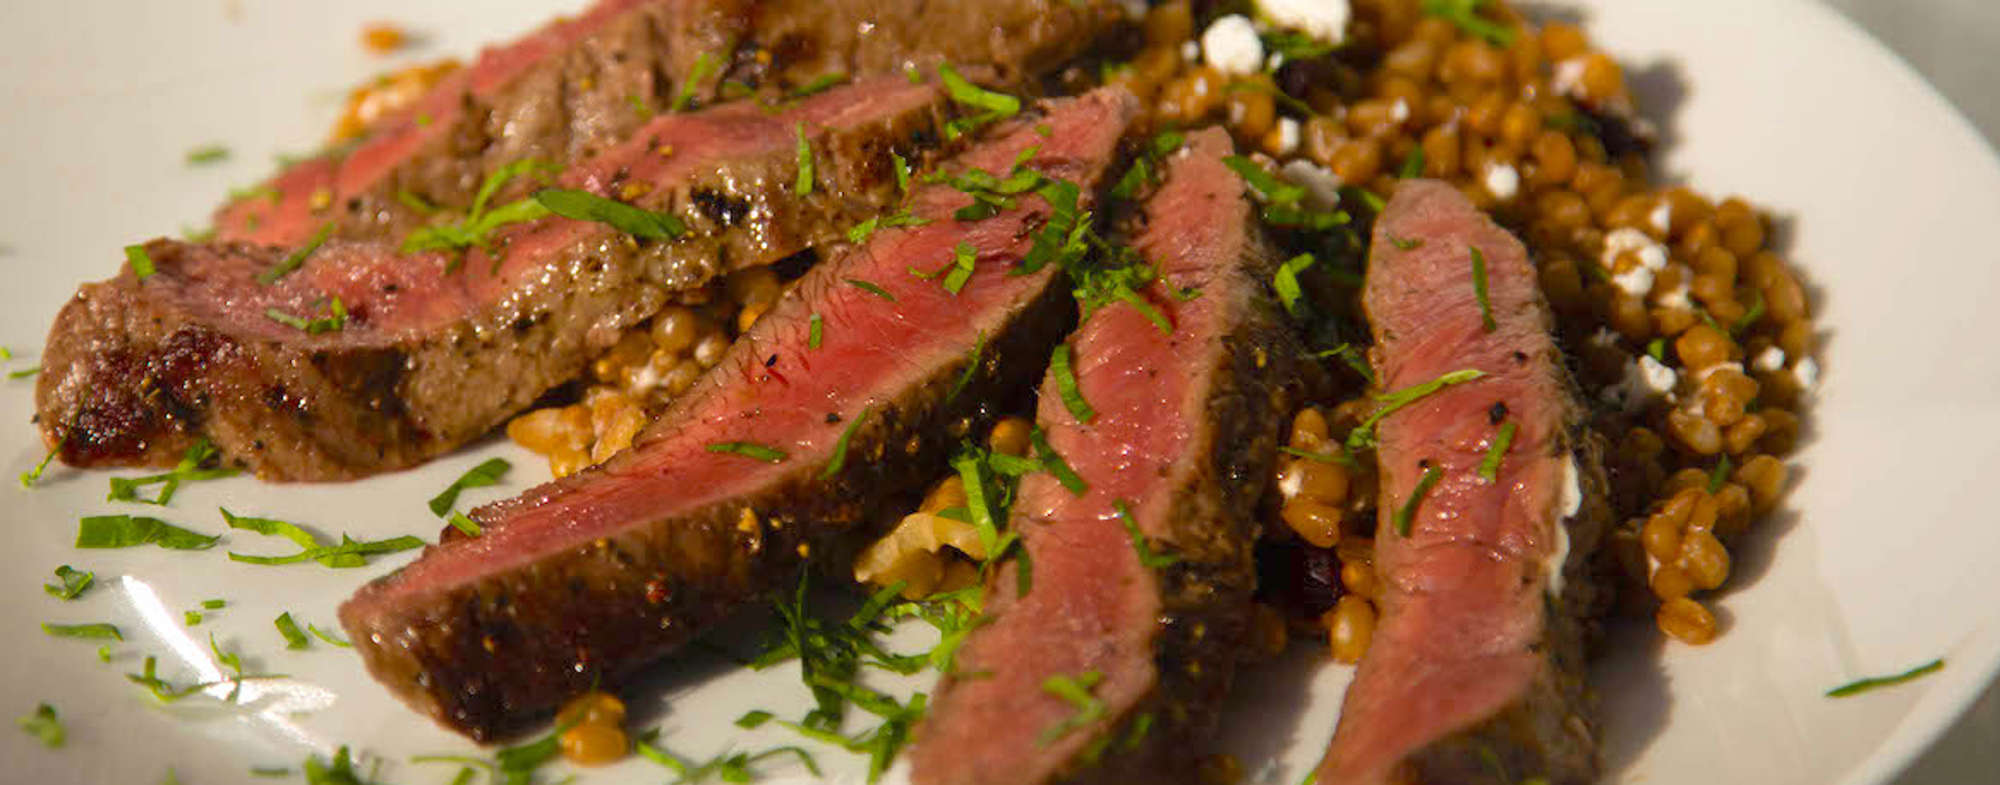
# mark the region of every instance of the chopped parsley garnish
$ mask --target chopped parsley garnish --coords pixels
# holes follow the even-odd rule
[[[355,770],[352,756],[347,746],[342,744],[329,762],[324,763],[315,755],[309,755],[303,764],[303,773],[308,785],[369,785]]]
[[[1283,453],[1319,463],[1336,464],[1352,467],[1357,465],[1355,460],[1339,444],[1332,444],[1330,452],[1316,452],[1287,446],[1283,446],[1278,449]]]
[[[788,94],[793,98],[803,98],[823,92],[835,86],[846,83],[850,77],[844,72],[834,72],[822,75],[793,90]]]
[[[1516,34],[1512,28],[1481,16],[1480,12],[1488,0],[1424,0],[1423,7],[1424,13],[1447,20],[1466,34],[1483,39],[1489,43],[1502,48],[1510,46]]]
[[[1033,428],[1030,433],[1030,439],[1034,452],[1041,464],[1066,490],[1079,497],[1087,493],[1089,486],[1061,457],[1048,442],[1045,433],[1039,428]]]
[[[1751,304],[1742,316],[1730,325],[1728,332],[1732,336],[1741,334],[1756,323],[1766,313],[1767,305],[1761,291],[1753,289],[1751,293]]]
[[[53,749],[62,747],[65,740],[65,730],[59,720],[57,712],[50,704],[40,702],[33,713],[17,719],[17,725],[27,734],[34,737],[47,748]]]
[[[366,566],[368,556],[402,551],[422,547],[424,540],[408,535],[377,541],[356,541],[344,534],[339,545],[328,545],[297,524],[281,520],[238,516],[223,508],[221,512],[230,528],[284,538],[300,546],[302,550],[292,555],[272,557],[248,555],[232,552],[228,554],[229,560],[263,566],[278,566],[310,561],[315,561],[329,568],[354,568]]]
[[[204,617],[202,613],[198,611],[190,610],[184,612],[183,619],[184,625],[190,627],[199,625],[203,621]]]
[[[1308,193],[1305,187],[1286,182],[1268,171],[1251,159],[1241,156],[1229,156],[1224,159],[1225,165],[1245,181],[1263,201],[1278,204],[1295,204],[1304,199]]]
[[[492,458],[468,470],[449,486],[429,501],[428,506],[434,515],[443,517],[455,506],[460,495],[464,490],[496,485],[511,467],[511,463],[501,458]]]
[[[892,159],[898,191],[907,195],[912,173],[910,163],[898,153],[891,151]]]
[[[41,370],[40,366],[36,366],[11,372],[7,375],[10,380],[19,380],[33,377],[38,374]],[[45,459],[41,465],[46,466],[47,460]],[[34,476],[39,477],[39,471],[37,471]]]
[[[329,315],[310,319],[292,315],[274,307],[266,309],[265,315],[271,320],[310,334],[318,334],[343,330],[346,325],[348,314],[340,297],[336,296],[331,299]]]
[[[895,302],[896,298],[893,294],[877,284],[864,280],[852,278],[844,278],[844,282],[887,300]]]
[[[1380,395],[1375,398],[1382,405],[1362,421],[1350,434],[1346,441],[1346,447],[1352,453],[1374,446],[1374,427],[1380,420],[1396,411],[1447,387],[1471,381],[1483,377],[1485,373],[1476,369],[1463,369],[1444,374],[1432,380]]]
[[[1112,197],[1120,199],[1133,199],[1146,185],[1158,183],[1161,164],[1166,155],[1181,147],[1186,139],[1183,133],[1170,130],[1158,133],[1140,153],[1131,166],[1111,191]]]
[[[227,606],[226,601],[219,599],[209,599],[201,602],[202,608],[209,610],[218,610]]]
[[[730,783],[750,783],[758,777],[756,765],[767,760],[788,755],[793,756],[816,778],[823,777],[822,772],[809,752],[797,746],[781,746],[757,752],[733,752],[725,750],[707,761],[692,763],[656,744],[658,732],[656,728],[635,741],[634,751],[642,757],[670,770],[677,775],[672,785],[697,785],[716,779]]]
[[[557,169],[553,165],[531,158],[510,162],[489,174],[483,181],[465,218],[457,223],[432,226],[412,231],[405,239],[400,249],[403,253],[417,253],[433,251],[457,251],[476,246],[486,245],[494,232],[508,225],[540,219],[548,214],[548,208],[533,199],[523,199],[488,210],[490,199],[512,180],[522,177],[533,177],[544,180]],[[447,269],[455,270],[460,260],[454,259]]]
[[[1155,552],[1144,534],[1139,527],[1126,500],[1120,499],[1113,501],[1113,507],[1121,526],[1125,529],[1142,566],[1152,569],[1161,569],[1180,562],[1180,558],[1176,555]]]
[[[847,426],[838,438],[834,447],[833,456],[819,476],[823,479],[831,478],[839,473],[844,466],[846,459],[850,441],[854,433],[872,411],[872,407],[865,407],[862,411],[848,422]]]
[[[1665,350],[1666,342],[1664,338],[1654,338],[1646,345],[1646,354],[1657,362],[1665,363]]]
[[[229,158],[230,152],[226,147],[219,144],[212,144],[191,149],[186,153],[185,160],[190,165],[203,165],[221,162]]]
[[[1825,693],[1826,697],[1847,697],[1878,688],[1898,685],[1943,670],[1946,661],[1939,658],[1898,674],[1888,676],[1863,678],[1832,689]]]
[[[987,338],[985,331],[980,331],[977,336],[966,365],[947,392],[946,402],[950,402],[967,387],[980,366]]]
[[[68,625],[44,623],[40,625],[44,632],[53,637],[83,639],[104,639],[122,641],[125,639],[117,626],[107,623],[92,623]]]
[[[126,246],[124,250],[128,265],[134,273],[136,279],[143,280],[150,277],[156,273],[156,266],[144,245],[140,244]]]
[[[686,226],[680,219],[670,214],[654,212],[580,190],[551,188],[537,191],[532,198],[552,213],[571,219],[604,223],[620,231],[641,239],[657,241],[670,241],[686,234]]]
[[[1304,203],[1309,191],[1303,186],[1287,182],[1249,158],[1238,156],[1229,156],[1224,159],[1225,165],[1242,178],[1259,200],[1265,204],[1261,216],[1266,223],[1276,226],[1294,227],[1315,231],[1326,231],[1349,223],[1352,219],[1345,211],[1308,209]]]
[[[334,225],[330,222],[321,226],[307,242],[286,256],[275,266],[259,274],[256,279],[260,284],[269,286],[300,268],[310,256],[320,248],[331,235]]]
[[[1105,247],[1108,261],[1098,264],[1067,264],[1067,271],[1073,283],[1073,294],[1086,318],[1100,308],[1114,301],[1123,302],[1135,309],[1163,334],[1172,334],[1172,322],[1140,293],[1157,279],[1157,271],[1151,265],[1139,260],[1128,249]]]
[[[322,630],[315,625],[308,623],[307,629],[310,634],[322,641],[331,645],[342,648],[352,648],[353,644],[329,632]]]
[[[997,120],[1011,117],[1019,113],[1021,106],[1019,98],[1003,93],[986,90],[973,84],[948,64],[939,65],[938,71],[947,94],[953,102],[975,109],[976,113],[952,121],[946,125],[946,140],[955,140],[966,133]]]
[[[815,184],[815,168],[812,150],[805,132],[805,124],[801,121],[795,125],[797,175],[795,190],[797,195],[803,197],[811,194]]]
[[[124,515],[89,516],[81,519],[74,547],[85,549],[108,549],[134,547],[151,544],[168,550],[203,550],[211,548],[221,536],[207,536],[168,524],[156,518]]]
[[[669,110],[677,113],[688,109],[695,99],[698,85],[718,68],[717,58],[711,53],[704,51],[698,55],[680,89],[670,105]]]
[[[1314,265],[1315,257],[1307,252],[1294,257],[1281,264],[1274,275],[1272,283],[1274,289],[1287,313],[1297,316],[1299,314],[1298,305],[1303,293],[1297,274]]]
[[[1092,669],[1074,677],[1061,674],[1049,677],[1041,685],[1044,691],[1068,703],[1076,710],[1075,714],[1044,730],[1038,738],[1038,744],[1045,746],[1077,729],[1095,722],[1102,718],[1107,710],[1105,703],[1090,692],[1103,678],[1103,673]]]
[[[1422,239],[1412,238],[1402,238],[1391,235],[1386,237],[1395,248],[1406,251],[1420,248],[1423,244]]]
[[[310,641],[300,629],[289,612],[284,612],[274,620],[274,625],[286,642],[286,649],[291,650],[302,650],[310,647]]]
[[[627,103],[633,110],[635,114],[643,120],[650,120],[655,114],[653,109],[642,96],[635,94],[627,97]]]
[[[1337,48],[1335,44],[1327,43],[1307,34],[1288,30],[1279,30],[1262,34],[1265,51],[1279,55],[1286,61],[1298,61],[1315,59],[1332,53]]]
[[[471,537],[477,537],[483,535],[483,529],[478,523],[462,512],[453,511],[447,519],[447,523],[453,528]]]
[[[263,778],[283,778],[291,776],[292,770],[288,767],[277,766],[279,767],[253,767],[249,770],[252,776]]]
[[[860,244],[874,235],[879,229],[888,228],[922,226],[928,224],[928,220],[918,218],[907,211],[903,211],[889,216],[875,216],[850,227],[847,236],[850,243]]]
[[[1471,260],[1474,292],[1480,312],[1483,330],[1489,333],[1497,331],[1497,324],[1493,316],[1489,296],[1489,286],[1486,261],[1481,251],[1475,246],[1468,246]]]
[[[1517,432],[1517,424],[1513,422],[1506,422],[1500,428],[1478,469],[1478,475],[1489,482],[1497,480],[1498,470]]]
[[[788,457],[784,451],[767,446],[750,442],[737,441],[711,444],[706,446],[707,451],[713,453],[729,453],[768,463],[780,463]]]
[[[1707,492],[1712,495],[1720,492],[1726,484],[1732,468],[1729,456],[1724,453],[1713,468],[1707,481]]]
[[[1369,364],[1364,351],[1347,343],[1343,343],[1331,349],[1315,353],[1318,358],[1337,357],[1358,375],[1368,384],[1372,385],[1375,381],[1372,367]]]
[[[202,438],[188,448],[173,470],[165,473],[135,478],[110,478],[107,501],[121,501],[164,506],[169,503],[182,483],[204,481],[232,477],[239,473],[237,469],[225,467],[204,468],[220,454],[206,438]],[[149,499],[140,495],[140,490],[155,483],[162,486],[156,497]]]
[[[398,189],[395,197],[400,204],[419,214],[428,215],[435,213],[439,210],[437,206],[415,193],[406,189]]]
[[[57,447],[49,450],[35,468],[23,473],[19,477],[20,486],[26,489],[32,489],[40,479],[61,448]],[[10,374],[10,378],[20,378],[14,374]]]
[[[1051,373],[1056,382],[1060,397],[1068,411],[1081,423],[1088,423],[1095,418],[1096,412],[1083,397],[1072,365],[1071,348],[1066,342],[1056,347],[1051,358]]]
[[[949,272],[945,275],[942,284],[943,288],[956,296],[963,288],[975,271],[975,265],[977,257],[977,249],[968,242],[962,241],[955,246]]]
[[[754,729],[763,725],[775,716],[771,712],[762,710],[752,710],[739,717],[734,723],[737,727],[745,729]]]
[[[1399,166],[1397,176],[1402,179],[1410,179],[1420,177],[1424,172],[1426,165],[1426,155],[1421,145],[1412,148]]]
[[[817,350],[823,345],[823,317],[817,313],[812,313],[809,318],[808,349]]]
[[[1399,536],[1408,537],[1411,533],[1414,517],[1422,500],[1441,479],[1442,471],[1438,466],[1430,466],[1425,471],[1413,488],[1409,497],[1395,512],[1392,518],[1392,526]]]
[[[43,585],[49,595],[66,601],[75,599],[87,591],[94,582],[94,573],[75,569],[68,565],[61,565],[53,571],[59,583]]]

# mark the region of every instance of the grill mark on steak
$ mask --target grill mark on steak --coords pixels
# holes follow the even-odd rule
[[[1027,785],[1032,783],[1180,781],[1208,739],[1244,642],[1254,577],[1255,510],[1277,456],[1281,425],[1300,397],[1308,365],[1265,286],[1276,259],[1251,219],[1241,180],[1221,163],[1232,147],[1226,132],[1213,129],[1195,134],[1188,149],[1170,159],[1165,183],[1145,208],[1147,223],[1135,246],[1162,274],[1151,300],[1175,323],[1172,335],[1162,335],[1139,311],[1124,303],[1106,305],[1087,318],[1073,337],[1078,388],[1098,413],[1089,425],[1078,424],[1063,405],[1055,379],[1043,382],[1038,420],[1054,448],[1090,486],[1085,496],[1074,497],[1047,474],[1028,475],[1019,486],[1012,523],[1032,558],[1032,590],[1017,598],[1016,571],[1003,568],[985,593],[990,620],[971,634],[941,686],[912,752],[913,780],[924,785]],[[1102,673],[1095,695],[1107,706],[1103,719],[1045,743],[1042,735],[1078,711],[1043,689],[1049,677]],[[1122,498],[1153,549],[1180,560],[1158,571],[1141,564],[1112,504]],[[1186,287],[1202,293],[1187,303],[1165,294]]]
[[[843,74],[858,78],[899,74],[912,65],[927,73],[948,59],[1005,86],[1019,86],[1079,55],[1119,18],[1118,3],[1107,0],[991,0],[969,4],[909,0],[601,0],[572,22],[559,20],[513,43],[485,51],[468,67],[448,76],[407,109],[382,119],[356,146],[292,165],[266,184],[276,195],[238,198],[217,213],[219,239],[294,247],[331,221],[337,238],[398,240],[432,218],[402,203],[404,191],[454,212],[467,208],[487,175],[512,162],[532,157],[561,167],[594,156],[627,137],[651,117],[632,103],[664,113],[684,88],[703,104],[718,99],[725,78],[773,98],[824,75]],[[532,184],[522,180],[495,194],[495,205],[525,196]],[[704,53],[714,61],[714,70],[690,86]],[[803,42],[813,55],[789,54]]]
[[[1511,784],[1538,777],[1559,785],[1595,782],[1598,769],[1594,727],[1584,689],[1583,632],[1597,599],[1587,566],[1608,517],[1603,473],[1550,329],[1551,319],[1524,247],[1448,185],[1433,181],[1404,181],[1377,221],[1363,298],[1376,338],[1377,374],[1384,389],[1399,389],[1468,367],[1486,372],[1484,378],[1443,389],[1383,419],[1378,426],[1381,499],[1374,561],[1383,581],[1380,621],[1344,703],[1337,732],[1317,775],[1323,785],[1435,782]],[[1441,469],[1441,479],[1416,507],[1407,537],[1397,534],[1391,518],[1408,500],[1425,464]],[[1493,482],[1476,474],[1496,433],[1495,413],[1519,428]],[[1467,248],[1477,245],[1487,262],[1490,308],[1497,330],[1483,330]],[[1422,241],[1403,251],[1389,237]],[[1560,576],[1548,574],[1549,562],[1560,557]],[[1549,596],[1558,579],[1562,596]]]
[[[894,202],[897,187],[884,162],[858,157],[943,122],[941,90],[889,77],[829,91],[775,116],[747,104],[658,118],[631,141],[564,174],[561,184],[608,195],[613,172],[654,187],[633,203],[682,215],[691,233],[676,242],[640,245],[603,225],[552,217],[503,229],[496,238],[498,262],[483,250],[470,250],[455,273],[447,254],[403,255],[383,243],[329,241],[297,271],[268,287],[254,280],[284,255],[277,247],[236,244],[194,245],[161,240],[146,246],[159,272],[142,282],[127,271],[109,281],[84,286],[59,315],[50,336],[36,396],[45,440],[71,465],[171,464],[194,438],[207,434],[229,459],[276,481],[346,479],[411,465],[477,438],[548,391],[580,374],[588,361],[677,292],[703,285],[731,265],[763,264],[842,237],[846,226]],[[343,330],[313,336],[267,318],[267,308],[302,317],[324,312],[326,299],[338,296],[351,314]],[[796,123],[805,123],[814,146],[820,185],[810,197],[794,199]],[[726,225],[700,215],[689,193],[714,192],[749,206],[744,218]]]
[[[580,690],[620,681],[785,579],[810,555],[843,548],[918,493],[953,446],[947,429],[992,418],[986,402],[1025,392],[1067,320],[1068,300],[1051,267],[1027,276],[1012,273],[1049,208],[1036,197],[986,220],[962,223],[950,217],[969,197],[936,184],[914,193],[914,213],[932,224],[885,231],[818,266],[732,347],[723,360],[625,451],[605,464],[473,512],[485,531],[477,538],[449,536],[409,566],[364,588],[341,607],[341,618],[373,675],[419,711],[478,740],[518,730]],[[1094,191],[1137,102],[1112,89],[1054,103],[1042,121],[1053,128],[1051,139],[1034,132],[1032,119],[1012,124],[959,159],[957,165],[1004,171],[1026,147],[1044,145],[1030,165]],[[946,261],[961,241],[978,248],[979,268],[958,295],[906,272]],[[726,442],[753,442],[783,450],[788,457],[776,465],[708,449]],[[820,477],[845,426],[864,411],[840,473]],[[983,333],[988,345],[968,390],[948,396]],[[810,315],[824,319],[820,349],[807,348]],[[868,280],[895,295],[892,302],[843,282]],[[776,356],[783,378],[764,365]]]

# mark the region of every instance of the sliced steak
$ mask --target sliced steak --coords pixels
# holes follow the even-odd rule
[[[329,224],[346,239],[397,239],[432,219],[412,202],[463,212],[487,175],[513,162],[532,158],[561,167],[599,154],[674,105],[683,92],[700,103],[760,88],[761,100],[773,100],[823,77],[901,75],[910,67],[932,76],[934,66],[948,59],[1004,85],[1021,85],[1077,56],[1119,17],[1118,3],[1107,0],[1000,0],[967,4],[909,0],[602,0],[574,20],[560,20],[515,43],[486,51],[469,67],[446,78],[408,109],[384,119],[358,147],[291,166],[257,193],[227,205],[217,217],[218,238],[295,247]],[[499,194],[503,200],[521,196],[533,183],[525,179]]]
[[[1383,389],[1402,389],[1470,368],[1485,376],[1432,393],[1379,422],[1380,507],[1375,563],[1381,577],[1380,620],[1345,701],[1336,735],[1317,775],[1320,785],[1376,785],[1382,783],[1518,783],[1537,778],[1559,785],[1595,782],[1598,769],[1593,721],[1585,697],[1582,618],[1594,602],[1586,564],[1597,545],[1606,515],[1602,469],[1580,432],[1580,413],[1531,264],[1521,243],[1487,218],[1448,184],[1406,180],[1377,220],[1363,298],[1376,340],[1374,363]],[[1482,479],[1478,470],[1508,422],[1517,429],[1493,480]],[[1485,260],[1492,330],[1484,328],[1470,248]],[[1395,517],[1409,507],[1407,536],[1398,532]],[[1419,494],[1418,485],[1431,469],[1437,472],[1433,487]]]
[[[625,452],[602,465],[473,513],[485,530],[478,538],[451,536],[403,570],[366,586],[341,608],[341,618],[373,675],[421,712],[479,740],[519,728],[577,692],[628,677],[744,603],[794,576],[802,559],[865,535],[927,482],[958,438],[987,418],[994,402],[1026,391],[1065,324],[1068,304],[1052,265],[1025,276],[1015,269],[1050,210],[1038,197],[982,220],[961,223],[950,216],[969,198],[941,184],[916,191],[913,210],[928,225],[881,231],[864,244],[816,267]],[[1051,133],[1046,139],[1026,119],[964,155],[956,164],[1001,173],[1026,149],[1041,146],[1028,165],[1091,190],[1099,180],[1136,103],[1124,92],[1103,91],[1055,103],[1040,120]],[[977,250],[977,271],[956,295],[909,272],[948,265],[960,243]]]
[[[1145,208],[1147,223],[1135,247],[1161,274],[1148,299],[1173,322],[1172,334],[1162,334],[1140,310],[1119,301],[1087,317],[1071,339],[1078,390],[1097,415],[1081,424],[1064,405],[1058,376],[1044,381],[1037,418],[1053,447],[1090,486],[1077,497],[1046,473],[1026,476],[1018,490],[1011,523],[1031,557],[1030,588],[1022,595],[1015,569],[998,570],[984,600],[990,621],[971,633],[939,690],[912,754],[914,781],[923,785],[1025,785],[1052,782],[1156,782],[1185,780],[1193,757],[1203,751],[1245,640],[1252,588],[1257,502],[1276,459],[1284,416],[1296,405],[1305,371],[1296,338],[1283,323],[1266,286],[1275,262],[1252,220],[1242,181],[1221,162],[1232,149],[1228,134],[1213,129],[1195,134],[1188,148],[1170,158],[1164,183]],[[1077,724],[1079,707],[1046,686],[1062,676],[1087,686],[1104,708],[1097,720]],[[1126,504],[1148,550],[1172,564],[1144,564],[1116,508]],[[1168,292],[1195,289],[1200,296],[1182,303]]]
[[[58,316],[46,348],[37,401],[44,438],[70,465],[171,464],[186,445],[205,435],[232,461],[273,480],[339,480],[410,466],[479,437],[559,384],[574,378],[626,329],[650,317],[674,292],[702,285],[729,267],[767,263],[842,237],[846,228],[898,199],[892,152],[920,164],[937,154],[945,101],[939,88],[887,77],[823,93],[776,115],[747,104],[658,118],[627,143],[567,172],[560,183],[680,216],[690,231],[678,241],[640,244],[604,224],[552,217],[502,228],[488,250],[407,255],[382,242],[330,241],[307,258],[302,268],[268,286],[257,280],[287,255],[278,247],[241,244],[192,245],[161,240],[145,246],[158,272],[141,281],[129,269],[113,280],[84,286]],[[335,296],[349,314],[343,329],[315,334],[273,321],[271,311],[307,319],[326,316]],[[808,197],[795,194],[800,132],[812,148],[816,186]]]

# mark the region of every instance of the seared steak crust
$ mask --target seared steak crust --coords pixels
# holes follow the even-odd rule
[[[960,222],[950,216],[970,200],[947,186],[927,186],[913,194],[913,212],[928,225],[886,231],[815,269],[628,450],[605,464],[473,513],[485,529],[478,539],[451,536],[406,569],[368,585],[342,607],[341,618],[373,674],[420,711],[477,740],[519,729],[580,690],[627,677],[741,605],[794,576],[801,560],[849,547],[921,490],[958,440],[989,420],[995,405],[1028,388],[1069,317],[1054,267],[1023,276],[1011,270],[1049,214],[1039,197],[980,221]],[[1133,112],[1130,96],[1113,90],[1056,103],[1042,119],[1053,131],[1046,140],[1025,119],[960,158],[959,164],[999,172],[1030,146],[1044,146],[1029,165],[1093,189]],[[907,271],[945,263],[961,241],[978,250],[979,269],[956,295]],[[784,453],[771,464],[715,447],[747,441]],[[823,344],[813,346],[808,321],[821,315]],[[882,298],[848,280],[865,280],[891,294]],[[844,458],[836,459],[840,435],[852,426]],[[974,362],[967,389],[951,391]]]
[[[632,140],[566,173],[562,184],[603,194],[639,193],[634,204],[681,215],[690,232],[678,241],[640,245],[603,225],[552,217],[502,230],[490,253],[403,255],[382,243],[329,241],[297,271],[268,286],[255,279],[288,255],[277,247],[244,244],[194,245],[158,239],[145,247],[158,272],[143,281],[128,270],[112,280],[84,286],[58,316],[49,339],[36,399],[44,438],[71,465],[171,464],[188,443],[207,435],[230,460],[273,480],[343,480],[414,465],[479,437],[556,386],[580,375],[588,361],[675,296],[735,267],[768,263],[812,246],[839,243],[847,227],[897,199],[892,153],[921,165],[940,151],[945,110],[941,90],[893,78],[829,91],[777,116],[743,104],[657,119]],[[351,315],[342,329],[318,335],[267,319],[267,308],[303,318],[323,314],[337,295]],[[806,123],[816,162],[814,194],[795,196],[797,123]]]
[[[1598,603],[1590,565],[1608,516],[1604,476],[1593,441],[1583,437],[1577,399],[1550,330],[1551,319],[1524,247],[1448,185],[1432,181],[1404,181],[1377,220],[1363,299],[1376,336],[1375,366],[1384,389],[1403,389],[1469,368],[1484,376],[1441,389],[1383,418],[1379,425],[1380,517],[1375,538],[1381,618],[1344,703],[1339,728],[1317,776],[1322,785],[1372,785],[1445,782],[1508,785],[1538,778],[1557,785],[1594,783],[1598,773],[1595,732],[1584,682],[1583,631]],[[1478,472],[1507,422],[1518,429],[1489,480]],[[1474,258],[1483,259],[1488,295],[1475,285]],[[1419,493],[1420,476],[1433,475],[1428,491]],[[1408,509],[1406,529],[1394,518]]]
[[[973,632],[941,686],[912,753],[915,781],[927,785],[1021,785],[1052,782],[1124,783],[1181,780],[1207,743],[1245,641],[1254,577],[1252,552],[1259,528],[1254,513],[1276,459],[1283,416],[1298,404],[1311,373],[1298,343],[1265,289],[1275,258],[1252,224],[1241,181],[1221,163],[1232,147],[1226,133],[1213,129],[1194,135],[1188,149],[1170,158],[1166,182],[1145,208],[1148,222],[1135,247],[1159,269],[1164,284],[1151,299],[1175,326],[1164,335],[1131,306],[1113,302],[1087,318],[1074,336],[1079,390],[1098,412],[1089,424],[1078,423],[1061,401],[1058,380],[1044,382],[1038,419],[1054,448],[1091,487],[1078,497],[1044,473],[1023,478],[1011,524],[1024,538],[1033,583],[1023,596],[1018,572],[1003,567],[985,594],[990,621]],[[1100,677],[1092,692],[1106,706],[1103,719],[1056,734],[1078,709],[1044,689],[1051,677],[1085,678]],[[1122,503],[1154,552],[1173,561],[1145,565],[1115,512]],[[1195,288],[1201,296],[1181,303],[1163,292]]]
[[[489,173],[529,158],[562,167],[600,155],[685,96],[697,107],[747,94],[777,104],[791,92],[827,77],[901,76],[910,67],[932,77],[936,65],[949,61],[998,85],[1018,87],[1082,53],[1119,18],[1118,4],[1109,0],[984,0],[978,3],[946,3],[929,0],[603,0],[574,20],[560,20],[512,44],[487,51],[469,67],[445,79],[410,109],[385,118],[353,147],[296,164],[272,180],[267,191],[238,199],[217,214],[220,238],[294,247],[330,223],[337,238],[397,240],[433,219],[412,202],[463,212]],[[524,179],[496,195],[502,201],[523,196],[533,182]]]

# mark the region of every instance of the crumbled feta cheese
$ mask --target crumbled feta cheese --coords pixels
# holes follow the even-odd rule
[[[1660,307],[1686,309],[1691,310],[1693,305],[1690,295],[1690,289],[1687,281],[1683,281],[1672,289],[1659,296],[1657,303]]]
[[[1582,86],[1583,77],[1586,66],[1583,56],[1577,56],[1561,61],[1554,66],[1551,82],[1552,89],[1559,94],[1577,98],[1583,91]]]
[[[1520,177],[1516,169],[1511,164],[1495,163],[1488,166],[1484,175],[1483,182],[1488,192],[1501,201],[1511,200],[1519,191]]]
[[[1819,369],[1816,362],[1809,356],[1798,360],[1792,367],[1792,373],[1802,390],[1811,391],[1816,387],[1818,381]]]
[[[1301,127],[1298,120],[1288,117],[1279,119],[1277,126],[1278,136],[1277,155],[1287,155],[1295,151],[1300,143],[1301,135]]]
[[[1620,335],[1606,327],[1599,327],[1587,340],[1591,345],[1608,349],[1616,346]]]
[[[1399,124],[1407,121],[1411,115],[1411,108],[1407,98],[1399,98],[1392,106],[1392,119]]]
[[[1784,368],[1786,358],[1783,350],[1776,346],[1771,346],[1758,355],[1753,362],[1753,368],[1764,373],[1775,373]]]
[[[1648,217],[1649,224],[1661,234],[1665,236],[1669,231],[1671,226],[1672,208],[1671,202],[1662,198],[1657,205],[1649,212]]]
[[[1679,378],[1675,371],[1648,355],[1643,355],[1627,365],[1623,381],[1604,390],[1602,396],[1608,403],[1621,403],[1626,411],[1634,411],[1655,398],[1664,398],[1671,401]]]
[[[1194,62],[1201,59],[1202,52],[1200,44],[1193,40],[1189,40],[1182,43],[1180,52],[1183,59],[1188,62]]]
[[[1612,275],[1612,281],[1620,290],[1633,297],[1644,297],[1651,289],[1655,280],[1655,272],[1641,265],[1622,273]]]
[[[1675,371],[1648,355],[1641,355],[1634,364],[1645,392],[1654,396],[1664,396],[1673,392],[1678,380],[1678,375]]]
[[[1343,39],[1351,13],[1349,0],[1258,0],[1257,5],[1263,16],[1277,26],[1294,29],[1328,43],[1338,43]]]
[[[1253,23],[1246,17],[1239,14],[1230,14],[1215,20],[1201,35],[1201,48],[1206,64],[1225,75],[1241,76],[1258,72],[1263,65],[1265,55],[1260,37]]]
[[[1274,52],[1269,55],[1266,61],[1265,66],[1267,71],[1275,72],[1283,66],[1285,62],[1284,54],[1280,52]]]
[[[1334,207],[1340,202],[1339,189],[1343,182],[1330,169],[1300,157],[1287,162],[1280,168],[1280,173],[1286,180],[1306,188],[1311,201],[1322,207]]]
[[[1666,267],[1668,260],[1667,250],[1644,233],[1633,228],[1621,228],[1606,235],[1600,261],[1604,269],[1613,272],[1612,280],[1623,292],[1635,297],[1643,297],[1651,290],[1656,273]],[[1628,254],[1633,255],[1637,263],[1629,271],[1617,272],[1617,260]]]

